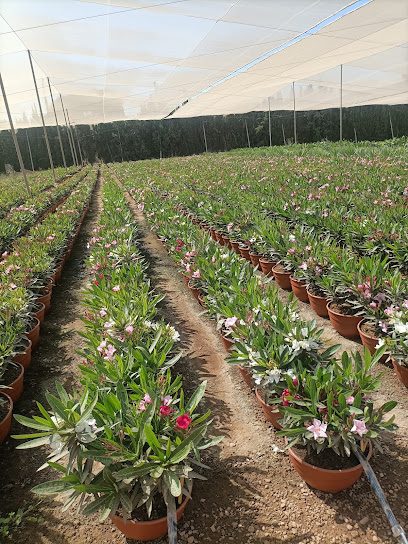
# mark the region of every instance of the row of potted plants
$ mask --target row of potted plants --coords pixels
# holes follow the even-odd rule
[[[340,491],[355,482],[362,473],[362,468],[351,454],[357,446],[364,450],[368,447],[371,456],[371,443],[379,447],[378,436],[386,430],[396,430],[392,417],[385,421],[385,414],[395,407],[396,401],[391,401],[374,408],[373,397],[380,384],[380,379],[372,374],[373,367],[385,351],[385,347],[380,348],[372,358],[367,349],[363,358],[357,353],[349,354],[344,352],[339,360],[334,357],[340,346],[327,347],[321,339],[322,330],[318,330],[314,321],[308,322],[300,319],[291,295],[286,306],[280,301],[276,289],[256,275],[252,265],[241,260],[234,252],[216,243],[207,232],[206,224],[195,225],[172,202],[151,190],[143,190],[150,185],[138,179],[136,189],[130,176],[124,181],[172,257],[178,264],[193,294],[205,308],[210,317],[217,320],[217,327],[222,333],[225,346],[230,355],[228,361],[239,366],[242,376],[248,384],[256,386],[258,399],[266,416],[286,439],[293,465],[305,480],[314,487],[327,491]],[[340,471],[330,470],[341,467]]]
[[[32,226],[37,222],[42,220],[50,211],[55,211],[56,207],[71,193],[73,189],[89,172],[89,167],[72,176],[68,176],[60,183],[34,195],[18,206],[12,207],[4,218],[0,220],[0,255],[6,256],[9,251],[14,240],[25,233]]]
[[[32,419],[16,416],[20,423],[36,430],[36,434],[15,437],[30,440],[19,447],[26,448],[48,445],[52,450],[45,464],[59,470],[60,478],[36,486],[33,491],[40,495],[67,493],[65,507],[77,504],[80,512],[86,515],[99,511],[101,519],[109,517],[125,535],[138,540],[151,540],[167,533],[167,518],[173,543],[177,523],[191,495],[193,478],[203,478],[196,468],[206,468],[201,462],[201,451],[219,442],[220,438],[207,438],[211,412],[199,414],[198,405],[205,392],[204,381],[188,400],[184,395],[181,376],[174,376],[171,370],[182,354],[175,348],[180,335],[158,315],[157,306],[163,297],[152,289],[146,273],[148,265],[140,253],[137,226],[121,189],[105,169],[103,188],[103,206],[99,222],[89,242],[90,253],[86,261],[93,283],[84,293],[84,346],[81,351],[85,361],[79,366],[82,392],[69,393],[57,383],[57,396],[47,394],[49,411],[41,406],[42,419],[36,416]]]
[[[27,191],[22,176],[16,177],[16,175],[9,175],[1,177],[1,183],[2,191],[0,197],[0,219],[3,219],[10,211],[11,207],[17,207],[27,202]],[[32,173],[27,175],[28,180],[30,187],[32,196],[49,189],[54,185],[53,176],[51,170]],[[56,176],[59,180],[59,182],[64,180],[67,175],[64,168],[56,168]],[[75,173],[75,167],[71,166],[68,170],[68,175]]]
[[[30,364],[32,351],[38,343],[41,324],[46,313],[49,309],[53,286],[60,278],[64,264],[68,259],[87,210],[95,181],[90,173],[77,187],[66,200],[55,212],[50,214],[40,223],[31,228],[28,234],[15,241],[15,251],[6,257],[0,264],[0,388],[1,392],[0,443],[6,437],[10,427],[13,404],[22,395],[24,374]]]
[[[208,171],[196,166],[205,159],[199,157],[188,160],[166,161],[166,172],[153,160],[145,164],[117,166],[119,173],[148,176],[153,190],[169,198],[195,221],[203,223],[209,228],[213,238],[233,249],[277,281],[282,288],[292,290],[301,301],[309,302],[319,316],[329,316],[333,327],[341,334],[349,338],[359,337],[374,355],[377,346],[386,341],[400,376],[408,373],[408,369],[401,355],[401,341],[406,342],[406,337],[395,330],[390,314],[408,304],[408,283],[404,261],[407,254],[404,231],[407,222],[406,205],[408,190],[403,189],[406,165],[399,149],[373,147],[378,156],[360,157],[340,157],[338,168],[344,167],[348,183],[340,186],[337,178],[342,176],[329,160],[311,156],[284,157],[282,161],[260,160],[255,151],[244,163],[248,170],[244,184],[235,182],[237,176],[235,154],[212,157]],[[299,206],[285,208],[288,198],[296,198]],[[216,183],[213,179],[221,173],[222,177]],[[265,175],[258,177],[261,167]],[[288,170],[293,179],[287,179]],[[395,155],[391,161],[387,154]],[[370,212],[364,215],[368,206]]]

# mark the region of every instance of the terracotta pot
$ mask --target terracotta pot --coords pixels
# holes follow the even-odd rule
[[[312,295],[308,290],[307,292],[310,304],[313,309],[318,316],[323,317],[328,317],[328,313],[327,306],[328,302],[326,298],[314,295]]]
[[[122,517],[114,515],[115,516],[110,516],[113,523],[126,537],[139,541],[151,541],[162,537],[166,535],[168,531],[166,516],[157,520],[145,521],[128,520],[125,523]],[[186,497],[183,502],[177,510],[177,522],[181,519],[190,497]]]
[[[290,280],[291,272],[283,272],[276,270],[277,266],[276,266],[272,268],[272,270],[273,274],[277,283],[282,289],[291,291],[291,282]]]
[[[281,419],[282,415],[275,407],[275,409],[271,406],[265,403],[259,393],[258,389],[255,390],[257,399],[262,409],[267,420],[272,423],[273,426],[278,430],[282,429],[281,425],[277,421],[277,419]]]
[[[61,278],[64,263],[62,260],[57,266],[57,268],[54,274],[54,283],[57,283]]]
[[[252,375],[243,367],[239,365],[238,366],[239,371],[241,375],[241,376],[247,385],[252,389]]]
[[[201,295],[198,296],[198,301],[203,308],[206,309],[206,306],[204,301]]]
[[[327,492],[336,493],[352,486],[360,477],[363,471],[363,466],[359,464],[351,468],[343,470],[330,470],[316,467],[300,459],[290,447],[288,451],[292,464],[303,480],[312,488]],[[370,459],[372,452],[372,445],[369,441],[369,452],[366,459]]]
[[[194,287],[189,283],[187,284],[191,291],[195,299],[199,302],[199,298],[200,292],[197,288]]]
[[[45,310],[45,304],[41,302],[39,302],[35,303],[39,306],[40,306],[40,308],[37,312],[33,313],[31,313],[31,316],[37,318],[40,322],[40,324],[42,324],[44,320]]]
[[[231,353],[231,349],[234,344],[234,341],[225,336],[220,333],[221,337],[224,347],[229,354]]]
[[[216,231],[214,229],[210,228],[210,234],[214,241],[217,241],[216,235]]]
[[[240,249],[239,248],[240,242],[231,240],[231,245],[233,250],[234,250],[237,255],[241,255]]]
[[[306,283],[303,281],[299,281],[290,276],[290,281],[292,289],[295,295],[300,301],[305,302],[309,302],[309,300],[306,288]]]
[[[29,367],[31,362],[31,357],[32,343],[30,340],[26,340],[28,341],[28,345],[24,352],[18,353],[13,357],[13,361],[22,365],[25,371]]]
[[[32,329],[25,334],[25,335],[32,343],[32,349],[34,349],[38,343],[39,339],[40,328],[40,324],[39,320],[35,317],[36,323]]]
[[[8,386],[6,390],[8,395],[14,403],[18,401],[23,391],[24,368],[21,364],[17,363],[15,364],[21,369],[20,375],[10,384],[4,384]]]
[[[6,398],[9,404],[9,410],[7,414],[4,419],[0,422],[0,444],[2,444],[7,436],[11,425],[13,406],[13,402],[9,395],[1,391],[0,395],[1,397]]]
[[[224,244],[223,234],[218,232],[217,230],[215,233],[216,237],[216,241],[218,241],[218,242],[222,247]]]
[[[394,358],[391,359],[394,369],[394,370],[399,380],[408,388],[408,368],[404,366],[399,364]]]
[[[223,241],[224,241],[224,245],[230,249],[232,249],[232,247],[230,239],[227,235],[222,235]]]
[[[36,304],[44,304],[45,308],[44,313],[48,313],[48,312],[50,308],[50,304],[51,296],[52,293],[49,289],[45,294],[41,296],[36,299]]]
[[[364,346],[368,348],[371,354],[374,355],[376,351],[375,346],[378,344],[379,338],[371,336],[364,332],[360,327],[368,320],[362,320],[357,326],[358,331],[362,342]],[[386,352],[380,359],[381,362],[385,362],[388,358],[388,354]]]
[[[244,245],[240,245],[239,247],[240,253],[242,257],[249,261],[251,260],[249,255],[250,251],[249,247],[248,247]]]
[[[276,262],[269,261],[268,259],[264,258],[260,258],[259,260],[259,264],[261,268],[263,273],[268,277],[272,277],[273,275],[272,269],[276,266]]]
[[[327,303],[327,308],[329,316],[330,321],[332,325],[339,334],[347,338],[354,338],[359,336],[358,327],[359,322],[362,321],[363,317],[359,316],[346,315],[335,312],[330,309],[331,303]]]
[[[250,260],[254,267],[258,266],[259,267],[260,265],[259,260],[260,262],[260,256],[250,251],[249,254]]]

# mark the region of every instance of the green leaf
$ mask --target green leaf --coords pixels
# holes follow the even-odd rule
[[[32,491],[37,494],[43,496],[47,495],[58,494],[62,492],[72,488],[72,483],[59,480],[55,480],[51,481],[45,482],[34,487]]]
[[[49,437],[49,435],[45,436],[47,437],[38,438],[29,441],[22,444],[18,445],[16,449],[28,449],[51,443],[50,442]]]
[[[146,440],[150,446],[159,458],[163,461],[165,460],[165,456],[162,450],[159,442],[153,431],[151,426],[146,426],[145,429]]]
[[[203,381],[193,394],[187,404],[185,409],[186,411],[187,412],[191,414],[199,403],[204,395],[207,383],[207,381]]]
[[[16,414],[15,413],[14,417],[19,423],[27,427],[35,429],[47,431],[54,430],[54,427],[37,422],[35,420]]]
[[[163,479],[165,484],[170,492],[174,497],[178,497],[181,493],[182,488],[181,486],[180,479],[176,476],[174,472],[170,470],[165,470],[163,473]]]

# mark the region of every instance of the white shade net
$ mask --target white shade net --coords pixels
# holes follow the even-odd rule
[[[279,109],[290,100],[290,83],[295,80],[299,109],[337,106],[339,91],[338,65],[343,63],[344,106],[356,103],[398,103],[406,101],[407,18],[408,4],[405,0],[374,0],[327,25],[293,45],[285,45],[354,3],[347,0],[106,0],[91,1],[71,0],[2,0],[0,4],[0,67],[15,127],[39,126],[41,122],[27,51],[31,52],[46,124],[55,125],[47,79],[50,78],[58,117],[63,122],[60,92],[73,123],[96,123],[130,119],[162,119],[190,97],[200,95],[176,111],[176,117],[236,113],[266,108],[269,95],[272,109]],[[203,90],[224,79],[237,70],[279,47],[283,49],[203,94]],[[9,128],[4,105],[0,99],[0,130]]]

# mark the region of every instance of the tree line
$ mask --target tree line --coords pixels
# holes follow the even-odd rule
[[[163,157],[183,156],[202,153],[207,148],[209,152],[227,151],[235,148],[269,146],[269,112],[252,112],[247,114],[220,116],[211,116],[181,119],[169,119],[157,121],[141,121],[135,120],[76,126],[78,138],[74,135],[78,159],[81,151],[84,160],[92,162],[98,159],[108,162],[139,160]],[[343,109],[343,140],[378,141],[395,137],[408,136],[408,105],[383,106],[379,105],[348,108]],[[296,112],[297,143],[308,143],[326,140],[339,141],[339,109],[320,110]],[[26,169],[31,170],[31,159],[28,146],[29,139],[34,170],[50,168],[42,127],[17,130],[17,135]],[[294,143],[294,126],[293,111],[273,111],[270,116],[272,146]],[[18,172],[19,166],[10,130],[0,132],[0,168],[4,173],[6,164],[10,164]],[[46,127],[55,166],[63,166],[63,162],[56,127]],[[63,146],[67,164],[74,164],[66,128],[61,127]]]

